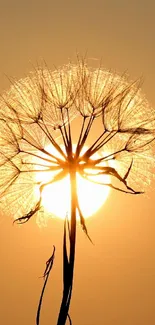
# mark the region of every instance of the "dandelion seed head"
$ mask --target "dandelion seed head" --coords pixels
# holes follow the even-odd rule
[[[42,170],[47,176],[45,183],[52,182],[52,174],[60,173],[60,178],[64,177],[73,162],[81,172],[82,177],[90,177],[86,174],[85,169],[99,168],[100,173],[106,174],[121,184],[117,186],[112,183],[108,185],[116,189],[123,184],[129,192],[136,193],[132,188],[141,189],[150,183],[153,174],[152,170],[154,163],[155,112],[139,88],[139,81],[129,82],[125,77],[104,69],[91,69],[84,60],[79,60],[77,64],[69,64],[52,71],[45,66],[36,68],[25,78],[13,82],[9,90],[4,93],[0,101],[0,200],[11,212],[14,217],[30,217],[41,209],[41,191],[47,185],[37,181],[36,174]],[[72,151],[74,141],[71,136],[72,130],[72,121],[77,119],[79,127],[79,138],[76,144],[76,151]],[[101,135],[94,137],[94,141],[90,143],[89,136],[93,123],[97,123],[101,121]],[[102,158],[96,161],[92,167],[92,156],[99,151]],[[58,155],[52,154],[48,146],[52,146]],[[86,144],[88,148],[83,155],[79,156]],[[35,195],[37,185],[39,190],[40,196]],[[65,149],[62,151],[61,142]],[[82,123],[78,122],[80,117]]]
[[[9,91],[5,92],[2,99],[4,108],[3,108],[5,116],[7,114],[13,119],[16,112],[21,123],[24,124],[31,124],[43,119],[50,126],[55,129],[63,125],[64,122],[66,122],[66,115],[62,122],[61,109],[70,109],[70,117],[75,116],[75,111],[73,103],[76,91],[77,91],[75,84],[75,67],[67,66],[62,68],[53,72],[52,72],[47,68],[39,68],[30,73],[28,76],[13,83]],[[6,102],[6,106],[4,106],[4,102]]]

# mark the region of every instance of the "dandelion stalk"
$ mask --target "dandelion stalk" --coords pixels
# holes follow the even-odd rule
[[[65,239],[64,246],[65,248],[63,256],[64,263],[62,264],[64,265],[63,270],[64,274],[63,289],[63,296],[59,314],[57,325],[61,325],[66,323],[66,320],[68,315],[71,297],[72,293],[73,281],[74,266],[75,256],[76,232],[76,197],[77,193],[76,184],[76,171],[73,167],[71,171],[70,170],[70,175],[71,197],[71,222],[69,234],[69,257],[67,257],[66,240],[66,228],[65,231]]]

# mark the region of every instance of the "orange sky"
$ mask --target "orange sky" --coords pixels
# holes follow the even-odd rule
[[[10,85],[5,75],[20,78],[24,76],[40,58],[44,58],[50,68],[67,63],[69,58],[74,59],[77,51],[84,55],[86,51],[90,64],[95,65],[101,58],[104,67],[113,69],[121,73],[127,70],[132,80],[142,75],[144,79],[143,90],[155,108],[154,86],[155,82],[155,21],[155,1],[99,0],[59,1],[21,1],[1,0],[0,7],[0,38],[1,42],[0,59],[0,90],[2,91]],[[147,193],[138,197],[112,192],[101,210],[92,218],[87,221],[88,229],[95,246],[90,245],[79,226],[77,238],[77,249],[73,295],[70,312],[74,325],[155,325],[154,303],[155,299],[155,218],[154,194],[155,182],[151,186]],[[0,324],[9,325],[13,324],[20,325],[35,324],[36,310],[42,282],[41,276],[44,270],[44,266],[52,251],[53,244],[56,244],[56,257],[53,270],[45,297],[41,324],[55,324],[61,298],[62,244],[63,224],[61,220],[54,219],[50,221],[48,228],[39,229],[34,220],[20,227],[13,225],[9,218],[0,217],[0,288],[1,292],[0,305]]]

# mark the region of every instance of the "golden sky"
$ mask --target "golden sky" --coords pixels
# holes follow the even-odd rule
[[[50,0],[39,1],[33,0],[24,1],[0,0],[0,88],[1,92],[10,85],[5,75],[21,78],[43,57],[50,68],[67,63],[69,59],[75,60],[77,50],[81,54],[87,53],[88,62],[94,66],[102,57],[102,63],[105,68],[114,70],[120,73],[127,71],[132,79],[142,76],[144,80],[143,90],[151,104],[155,107],[155,94],[154,90],[155,78],[155,20],[155,1],[146,0],[129,1],[125,0],[54,1]],[[95,246],[91,245],[78,226],[74,287],[70,313],[74,325],[155,325],[154,303],[155,297],[155,219],[154,193],[155,182],[152,183],[146,194],[139,196],[131,196],[120,193],[112,192],[101,210],[93,217],[87,220],[88,229]],[[42,281],[40,277],[44,270],[44,266],[52,251],[53,244],[56,245],[56,258],[44,302],[42,317],[42,324],[55,324],[61,298],[62,244],[63,224],[61,220],[55,219],[50,221],[47,228],[39,229],[34,220],[20,227],[16,225],[12,226],[12,222],[9,218],[0,217],[0,288],[1,292],[0,305],[0,324],[9,325],[13,324],[20,325],[35,324],[35,317]]]

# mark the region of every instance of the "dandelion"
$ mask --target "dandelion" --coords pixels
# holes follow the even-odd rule
[[[63,260],[63,295],[57,325],[64,325],[68,317],[70,323],[69,309],[72,293],[75,252],[77,216],[86,235],[90,239],[77,192],[77,174],[91,183],[96,183],[118,191],[135,195],[143,193],[146,185],[150,183],[154,161],[153,150],[155,135],[155,112],[141,93],[139,81],[129,82],[125,76],[121,76],[101,68],[91,69],[83,59],[79,59],[77,64],[69,64],[51,72],[46,65],[39,67],[29,74],[26,78],[13,82],[10,90],[4,93],[0,101],[0,199],[2,208],[13,215],[16,222],[21,224],[26,222],[35,215],[37,216],[43,208],[43,193],[47,186],[62,180],[68,175],[70,182],[70,214],[64,221]],[[45,281],[39,304],[36,322],[38,325],[43,295],[49,274],[53,265],[55,248],[47,263],[44,275]],[[73,125],[77,120],[79,133],[76,142],[73,138]],[[95,125],[95,133],[92,140],[91,133]],[[40,179],[39,175],[44,175]]]

